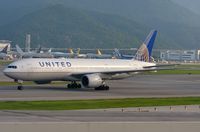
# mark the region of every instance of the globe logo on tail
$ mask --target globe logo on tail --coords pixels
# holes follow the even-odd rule
[[[147,62],[149,62],[149,53],[146,45],[144,44],[142,44],[140,48],[138,50],[136,54],[136,58],[135,56],[136,60]]]

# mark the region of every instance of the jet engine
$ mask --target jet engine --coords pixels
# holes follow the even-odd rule
[[[87,88],[95,88],[103,85],[103,81],[101,77],[97,74],[90,74],[83,76],[81,80],[82,85]]]

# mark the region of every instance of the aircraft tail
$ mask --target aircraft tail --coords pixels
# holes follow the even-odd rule
[[[24,53],[21,48],[17,45],[16,44],[16,49],[18,53],[22,55]]]
[[[74,53],[72,48],[69,48],[68,51],[70,54],[74,54]]]
[[[3,53],[7,54],[8,50],[8,45],[7,45],[2,49],[1,53]]]
[[[153,47],[157,34],[157,30],[152,30],[149,34],[146,39],[140,47],[136,53],[135,58],[137,60],[146,62],[150,62],[151,60],[152,51]]]
[[[47,52],[47,53],[51,53],[52,52],[52,48],[50,48]]]
[[[102,55],[101,51],[99,50],[101,49],[97,49],[96,54],[98,55]]]
[[[42,46],[40,44],[39,47],[36,52],[37,53],[41,53],[42,51]]]
[[[80,54],[80,50],[82,49],[78,48],[77,49],[76,54],[79,55]]]
[[[113,53],[114,57],[119,59],[122,58],[122,54],[120,53],[119,49],[115,48]]]

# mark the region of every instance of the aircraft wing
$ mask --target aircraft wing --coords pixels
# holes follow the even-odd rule
[[[110,71],[106,72],[101,72],[101,74],[117,74],[128,73],[126,74],[133,73],[139,73],[153,71],[166,70],[172,70],[175,68],[146,68],[142,69],[132,70],[118,71],[112,71],[108,72]]]
[[[172,70],[175,68],[162,68],[154,67],[150,67],[148,68],[146,67],[142,69],[128,70],[124,70],[118,71],[120,70],[116,71],[109,71],[95,72],[80,73],[78,73],[70,75],[78,79],[79,79],[83,76],[89,74],[99,74],[100,76],[103,75],[101,76],[106,76],[118,74],[130,74],[137,73],[148,72],[152,71],[167,70]]]
[[[181,64],[159,64],[154,66],[150,66],[142,67],[146,69],[150,68],[154,68],[167,67],[174,67],[179,65]]]

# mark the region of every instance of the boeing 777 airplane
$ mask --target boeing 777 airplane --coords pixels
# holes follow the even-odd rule
[[[82,88],[80,87],[89,88],[95,88],[95,90],[108,90],[109,86],[106,85],[105,80],[113,80],[126,78],[134,75],[139,72],[142,72],[159,70],[159,66],[154,63],[150,63],[150,58],[154,42],[156,37],[157,31],[155,30],[150,32],[149,36],[147,38],[139,49],[134,59],[130,60],[118,59],[83,59],[73,58],[69,59],[63,58],[58,59],[52,58],[51,59],[45,58],[31,58],[19,60],[12,63],[8,65],[9,66],[3,70],[4,74],[9,77],[20,83],[18,87],[19,90],[23,89],[21,82],[26,81],[33,81],[38,84],[46,84],[52,81],[70,81],[73,83],[68,84],[68,88],[75,88],[73,87]],[[76,83],[80,81],[80,84]]]

